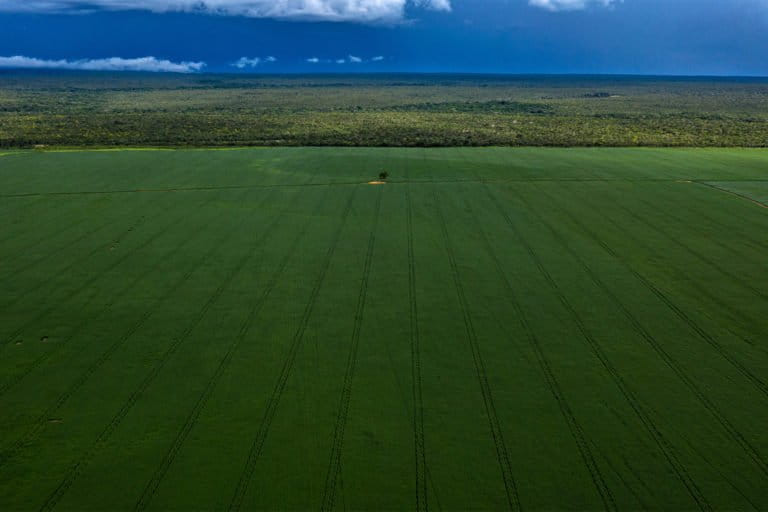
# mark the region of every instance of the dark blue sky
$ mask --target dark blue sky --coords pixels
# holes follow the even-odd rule
[[[409,3],[403,12],[396,7],[406,0],[392,0],[393,8],[385,12],[331,10],[325,13],[269,13],[268,0],[209,0],[210,4],[229,6],[220,14],[140,11],[150,0],[135,0],[136,11],[111,10],[110,0],[93,0],[98,6],[81,13],[83,2],[70,0],[37,3],[33,0],[0,0],[0,58],[15,56],[46,60],[67,60],[151,57],[173,61],[206,62],[205,71],[240,71],[231,64],[243,57],[263,59],[259,65],[242,69],[251,72],[406,71],[427,72],[578,73],[768,75],[768,0],[581,0],[451,0],[451,10]],[[363,59],[362,63],[350,62],[350,55]],[[300,7],[307,0],[289,0]],[[335,7],[340,0],[322,0]],[[327,18],[347,20],[328,23]],[[50,3],[61,6],[52,12]],[[306,61],[316,56],[318,64]],[[371,0],[354,0],[363,5]],[[263,62],[270,55],[275,62]]]

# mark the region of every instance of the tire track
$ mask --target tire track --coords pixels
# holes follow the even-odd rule
[[[117,294],[113,295],[109,303],[100,311],[96,315],[84,317],[79,324],[75,326],[68,336],[55,344],[53,348],[41,355],[21,371],[0,386],[0,398],[33,371],[52,357],[68,343],[78,335],[93,321],[99,318],[112,308],[115,302],[119,302],[121,298],[137,284],[154,271],[161,265],[166,258],[195,238],[200,231],[196,231],[176,248],[170,250],[155,262],[156,263],[131,281],[131,283],[121,289]],[[87,307],[97,296],[93,295],[85,304],[83,308]],[[200,208],[209,203],[211,199],[202,203],[197,207]],[[182,217],[174,225],[179,222],[187,219]]]
[[[633,496],[640,506],[639,510],[649,511],[653,509],[639,493],[630,484],[622,473],[622,471],[613,464],[608,456],[599,447],[595,447],[598,454],[603,462],[621,483],[630,493]],[[645,489],[644,483],[630,465],[625,465],[631,475],[640,483],[640,487],[650,495],[653,495]]]
[[[141,328],[163,302],[174,295],[177,290],[193,275],[195,270],[207,261],[214,252],[219,243],[225,240],[227,236],[222,236],[211,249],[161,296],[154,300],[151,306],[145,310],[141,317],[94,362],[69,387],[43,414],[39,416],[34,426],[9,449],[0,453],[0,467],[13,457],[17,451],[38,435],[47,422],[48,418],[52,417],[88,380],[105,362]]]
[[[19,274],[55,256],[59,256],[61,251],[64,251],[78,244],[78,243],[111,224],[113,221],[109,220],[82,234],[76,238],[68,242],[63,246],[54,248],[42,257],[35,260],[30,260],[15,269],[2,272],[7,273],[8,277],[15,277]],[[47,235],[36,240],[22,249],[15,251],[20,254],[26,254],[31,248],[35,247],[50,237]],[[87,217],[78,222],[64,231],[69,231],[75,227],[85,222],[89,219]]]
[[[428,491],[427,487],[424,422],[424,415],[420,350],[420,336],[418,324],[418,306],[416,296],[416,273],[414,247],[413,211],[411,194],[409,184],[406,188],[407,216],[407,236],[409,273],[410,333],[412,370],[412,386],[414,425],[414,446],[416,489],[416,511],[428,511]]]
[[[764,474],[768,475],[768,465],[754,446],[734,427],[682,369],[676,361],[665,351],[663,347],[631,313],[627,317],[634,328],[649,344],[664,362],[676,375],[703,406],[752,460]],[[624,267],[654,295],[676,314],[685,314],[673,303],[652,283],[628,264],[593,232],[566,210],[558,206],[555,201],[549,201],[571,220],[575,225],[608,254]],[[621,229],[611,218],[604,217],[614,224],[617,228]]]
[[[728,270],[723,268],[718,264],[664,231],[622,204],[617,201],[616,205],[633,218],[669,240],[699,260],[710,266],[740,285],[745,289],[750,291],[758,297],[763,299],[768,300],[768,295],[762,291],[745,282],[740,278]],[[716,239],[709,240],[729,252],[734,252]],[[640,202],[651,208],[657,208],[646,201],[640,200]],[[679,221],[679,219],[670,215],[669,216],[675,218]]]
[[[22,249],[16,249],[15,252],[20,253],[25,253],[32,247],[38,244],[42,241],[50,238],[50,234],[35,240],[35,242],[27,245]],[[67,232],[79,226],[88,220],[89,220],[87,216],[79,221],[69,225],[62,231],[55,232],[57,236]],[[71,210],[67,210],[65,213],[59,212],[55,215],[55,219],[61,219],[73,212],[71,211],[83,207],[80,205],[76,204],[71,206]],[[20,235],[16,232],[11,232],[5,237],[0,240],[0,247],[8,241]],[[39,208],[43,205],[37,203],[42,203],[43,199],[38,199],[37,202],[26,205],[25,209]],[[92,205],[96,201],[92,201],[88,206]],[[51,219],[41,219],[49,222]],[[13,213],[19,213],[17,210]]]
[[[57,274],[65,274],[74,268],[80,266],[91,257],[99,252],[104,250],[111,242],[108,242],[103,244],[99,244],[86,255],[73,261],[62,269],[57,270]],[[0,310],[4,309],[30,295],[49,283],[45,280],[38,283],[38,284],[27,289],[21,294],[8,301],[0,307]],[[132,226],[119,235],[119,239],[122,239],[133,231],[134,227]],[[96,232],[100,229],[113,223],[109,220],[107,223],[100,225],[95,229],[87,234],[90,235]]]
[[[502,263],[495,254],[481,225],[481,231],[489,251],[501,276],[511,302],[527,336],[529,343],[533,349],[550,391],[556,401],[574,439],[583,461],[590,475],[592,481],[606,510],[618,510],[611,492],[604,479],[595,458],[588,445],[583,429],[577,420],[565,397],[544,353],[540,345],[538,338],[534,333],[521,307],[514,288],[504,272]],[[522,244],[529,256],[543,275],[547,274],[536,254],[517,228],[507,212],[501,205],[496,197],[486,184],[485,190],[490,200],[494,205],[516,237]],[[561,293],[555,282],[554,287]]]
[[[226,234],[196,263],[161,296],[154,300],[134,324],[119,338],[70,385],[64,393],[59,396],[55,403],[39,416],[30,430],[20,438],[8,449],[0,452],[0,468],[11,459],[28,443],[36,438],[42,431],[47,423],[48,418],[55,416],[57,411],[95,374],[97,370],[145,324],[160,305],[175,293],[215,251],[218,244],[226,239]],[[147,272],[132,282],[125,290],[130,288],[144,278],[150,272]],[[196,237],[199,231],[195,231],[194,235],[180,246],[182,246]],[[177,246],[171,252],[178,250]],[[31,372],[31,368],[25,375]]]
[[[733,356],[712,336],[702,328],[670,299],[646,278],[637,273],[614,252],[612,256],[622,262],[623,266],[627,268],[660,300],[682,321],[710,346],[733,367],[739,373],[753,384],[764,395],[768,396],[768,385],[759,377],[746,367]],[[561,211],[565,212],[574,223],[581,226],[582,230],[587,229],[568,212],[560,208]],[[607,216],[602,216],[618,229],[623,232],[624,230],[617,224],[615,220]],[[607,246],[600,241],[597,241],[605,251]],[[551,196],[547,196],[553,201],[553,204],[557,204]],[[719,300],[716,303],[720,304]]]
[[[342,231],[350,212],[355,195],[356,189],[353,189],[332,238],[331,243],[325,256],[319,276],[312,290],[296,332],[293,338],[276,385],[268,401],[265,413],[249,452],[246,464],[238,481],[236,489],[229,507],[230,510],[237,510],[241,508],[270,427],[275,415],[281,398],[290,375],[316,300],[339,241]]]
[[[238,334],[229,347],[186,420],[165,456],[149,481],[135,506],[136,511],[147,510],[161,483],[177,456],[217,386],[220,378],[224,375],[233,357],[243,340],[247,337],[258,314],[281,277],[290,259],[290,255],[295,253],[300,242],[308,230],[311,221],[307,219],[302,228],[292,242],[281,262],[275,270],[258,298],[254,301],[246,319]],[[276,220],[260,238],[259,245],[270,238],[280,223]],[[322,199],[318,204],[322,204]]]
[[[98,437],[92,446],[74,466],[55,490],[49,494],[40,510],[49,510],[53,509],[70,488],[95,455],[104,445],[165,366],[168,361],[189,337],[234,278],[246,264],[258,247],[258,237],[216,289],[180,336],[175,339],[162,355],[160,359],[139,385],[132,393],[126,402]]]
[[[358,181],[335,181],[337,182],[317,183],[288,183],[266,184],[238,185],[212,186],[181,187],[161,188],[133,189],[102,190],[58,192],[45,192],[27,193],[4,195],[0,194],[0,198],[22,198],[35,197],[68,196],[106,195],[119,194],[157,193],[178,192],[205,192],[210,191],[233,190],[265,189],[270,188],[291,188],[341,186],[356,186],[364,183]]]
[[[347,420],[357,359],[360,336],[365,310],[369,277],[375,245],[384,188],[379,188],[374,209],[374,220],[369,239],[360,291],[356,310],[350,350],[348,357],[339,409],[334,430],[333,442],[323,496],[321,511],[333,511],[338,481],[342,469],[341,460],[345,429]]]
[[[144,248],[161,236],[176,223],[184,220],[183,216],[167,226],[137,247],[135,247],[113,262],[72,291],[64,298],[58,300],[46,309],[14,331],[0,347],[1,350],[11,344],[26,329],[38,322],[62,303],[66,303],[96,282],[104,275],[113,270],[135,252]],[[75,260],[64,268],[57,271],[58,274],[65,274],[77,266],[81,265],[97,253],[104,250],[111,242],[96,247],[83,257]],[[48,282],[42,281],[38,285],[28,289],[22,294],[0,308],[3,309],[13,302],[17,302],[33,292],[38,290]],[[135,226],[131,226],[119,235],[115,240],[122,240],[134,231]],[[142,216],[137,224],[144,224],[147,220]],[[161,212],[159,216],[168,212]]]
[[[720,229],[726,231],[733,231],[738,229],[740,233],[740,239],[744,244],[757,250],[763,250],[768,249],[768,244],[760,240],[749,238],[742,228],[748,227],[745,224],[741,223],[737,229],[734,225],[729,225],[719,219],[708,214],[707,212],[712,210],[711,205],[706,202],[697,194],[691,194],[686,197],[695,199],[699,208],[690,211],[695,213],[697,217],[701,217]],[[764,230],[764,226],[758,226],[752,225],[751,229],[758,232]],[[666,192],[670,187],[664,187]]]
[[[654,422],[642,403],[626,383],[621,374],[611,362],[601,346],[586,326],[574,307],[560,291],[547,270],[544,277],[558,296],[560,302],[569,313],[577,328],[593,354],[597,358],[638,418],[679,479],[701,510],[709,511],[713,509],[706,498],[679,458],[676,450],[667,440]],[[518,191],[512,191],[526,207],[551,234],[573,259],[577,261],[593,282],[623,313],[627,317],[633,316],[629,310],[615,295],[567,242],[535,209]]]
[[[761,332],[763,328],[755,323],[755,321],[747,316],[740,310],[736,309],[713,294],[705,287],[701,286],[696,280],[691,281],[689,277],[676,268],[671,266],[667,269],[672,272],[678,279],[688,281],[689,285],[696,289],[697,293],[705,297],[724,311],[728,311],[732,317],[736,318],[745,324],[751,325],[757,332]],[[635,244],[642,248],[650,254],[658,254],[657,250],[649,246],[647,243],[633,235],[611,218],[605,216],[603,217],[628,237],[635,241]],[[732,331],[730,332],[747,343],[754,345],[753,343],[745,339]],[[764,351],[761,346],[756,348]]]
[[[755,199],[743,194],[714,185],[712,182],[698,181],[694,181],[694,183],[722,192],[752,203],[762,208],[768,208],[768,204]],[[764,181],[762,180],[753,180],[756,181]]]
[[[719,477],[722,481],[727,483],[731,489],[732,489],[744,499],[756,512],[759,512],[765,509],[759,507],[752,501],[750,497],[745,494],[721,469],[722,466],[714,462],[698,447],[688,439],[685,439],[691,451],[700,457]]]
[[[460,279],[459,271],[449,234],[444,214],[436,188],[433,187],[433,195],[438,218],[450,265],[456,293],[460,303],[465,330],[471,351],[474,365],[483,399],[485,411],[489,421],[490,428],[505,489],[507,501],[511,510],[517,510],[521,508],[516,484],[514,479],[513,472],[500,421],[497,413],[475,329],[473,323],[464,289]]]

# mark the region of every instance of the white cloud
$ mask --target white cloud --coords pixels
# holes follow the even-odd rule
[[[270,56],[264,58],[256,57],[250,58],[246,57],[242,57],[232,65],[240,69],[249,68],[254,68],[264,63],[272,63],[277,61],[276,57]]]
[[[320,59],[316,57],[312,57],[305,60],[309,63],[316,64],[320,62]]]
[[[585,9],[591,5],[595,5],[605,7],[609,7],[623,0],[529,0],[529,4],[533,6],[542,8],[553,12],[564,11],[582,10]]]
[[[404,18],[406,5],[438,11],[451,11],[450,0],[0,0],[0,11],[11,12],[88,12],[96,10],[143,10],[155,12],[164,12],[175,11],[261,18],[336,21],[372,22],[397,22]]]
[[[232,65],[240,69],[243,69],[247,67],[253,68],[258,66],[262,61],[260,57],[250,58],[246,57],[242,57]]]
[[[116,57],[103,59],[63,60],[50,60],[19,56],[0,57],[0,68],[51,69],[102,71],[137,71],[162,72],[189,73],[199,71],[205,66],[205,62],[175,62],[148,57],[127,59]]]
[[[414,3],[418,5],[431,10],[442,11],[452,11],[451,0],[422,0]]]
[[[382,56],[376,56],[371,59],[374,62],[379,62],[384,60],[384,57]]]
[[[363,59],[359,57],[351,55],[349,55],[349,62],[352,63],[362,63],[363,61]]]

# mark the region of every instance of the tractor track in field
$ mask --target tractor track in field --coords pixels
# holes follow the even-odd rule
[[[325,483],[321,511],[331,511],[334,507],[338,478],[342,470],[342,452],[345,431],[352,391],[352,387],[355,374],[360,337],[365,310],[369,278],[373,257],[380,214],[383,192],[382,187],[377,194],[376,202],[374,208],[374,219],[369,238],[361,285],[357,305],[350,349],[348,357],[339,409],[334,429],[333,443]]]
[[[0,194],[0,199],[59,196],[106,195],[113,194],[157,193],[178,192],[192,192],[229,190],[276,188],[316,187],[339,186],[355,186],[368,183],[363,181],[332,181],[328,182],[281,184],[227,185],[217,186],[175,187],[122,189],[102,190],[68,191],[29,192],[10,194]],[[387,184],[399,184],[470,183],[490,184],[521,183],[535,182],[558,183],[583,182],[588,183],[611,183],[615,182],[628,183],[637,183],[650,182],[655,183],[676,182],[680,180],[672,179],[654,179],[650,178],[640,179],[618,178],[523,178],[487,179],[483,178],[475,179],[444,179],[438,180],[431,177],[427,179],[405,180],[387,180]],[[749,181],[763,181],[761,180],[745,180]],[[704,185],[704,182],[694,182]]]
[[[132,393],[126,402],[98,437],[92,446],[85,454],[72,468],[59,485],[46,499],[40,510],[50,510],[54,508],[100,449],[104,445],[165,366],[167,362],[187,339],[206,315],[210,308],[218,299],[236,276],[242,269],[258,248],[258,238],[255,238],[251,246],[230,271],[214,292],[207,300],[183,332],[171,344],[165,351],[157,363]]]
[[[143,242],[109,264],[99,272],[83,282],[79,287],[71,291],[65,298],[59,299],[32,319],[24,324],[14,331],[0,347],[0,351],[14,342],[23,331],[38,322],[62,303],[70,300],[95,283],[103,276],[116,268],[135,252],[143,249],[163,235],[174,225],[183,221],[186,217],[182,216],[167,225]],[[99,245],[82,258],[77,259],[56,273],[62,274],[67,272],[79,264],[81,264],[110,245],[110,243]],[[121,233],[119,237],[115,239],[120,241],[135,231],[135,224]],[[43,280],[38,286],[26,290],[24,294],[13,301],[17,301],[46,284]],[[147,220],[142,216],[137,224],[144,224]],[[9,304],[5,304],[1,310]]]
[[[359,181],[333,181],[331,182],[312,182],[277,184],[229,185],[215,186],[176,187],[162,188],[126,189],[79,191],[41,192],[1,195],[0,198],[16,198],[62,196],[110,195],[117,194],[160,193],[189,192],[204,192],[215,191],[263,189],[280,188],[298,188],[313,187],[311,188],[334,186],[356,186],[366,183]]]
[[[712,336],[701,327],[660,290],[647,279],[638,273],[636,275],[650,291],[651,291],[681,320],[718,353],[722,357],[739,373],[753,384],[761,392],[768,397],[768,385],[764,382],[756,375],[735,358]],[[707,296],[729,311],[733,309],[728,307],[705,291]],[[615,227],[620,228],[616,221],[608,216],[603,216]],[[631,269],[633,273],[635,272],[627,263],[624,266]],[[573,217],[567,211],[566,213],[576,223]],[[617,254],[611,254],[614,258],[618,258]],[[743,316],[739,315],[742,319],[746,319]],[[674,272],[679,273],[676,268]],[[750,324],[754,324],[750,320]]]
[[[51,238],[51,234],[46,234],[46,235],[37,239],[33,242],[20,249],[15,249],[14,251],[20,254],[24,254],[29,250],[43,241]],[[54,236],[59,236],[70,231],[88,221],[89,219],[87,216],[82,218],[74,223],[70,224],[63,230],[56,232]],[[18,236],[19,234],[14,232],[0,240],[0,247],[8,241]],[[74,213],[69,210],[64,213],[58,212],[57,219],[61,219],[72,213]],[[81,205],[73,205],[71,210],[75,210]],[[102,224],[102,227],[107,225],[110,223]],[[31,209],[31,206],[26,207]]]
[[[692,182],[733,196],[752,203],[762,208],[768,208],[768,204],[748,196],[716,185],[711,182],[697,180]],[[763,182],[766,180],[743,180],[741,181],[756,182]],[[729,182],[736,182],[736,180],[729,180]]]
[[[708,258],[704,256],[657,226],[653,224],[622,204],[617,202],[618,206],[634,218],[677,245],[701,261],[707,264],[754,294],[763,299],[768,300],[768,296],[762,291],[745,282],[739,277]],[[717,239],[711,238],[710,241],[721,248],[740,257],[732,248],[724,244]],[[656,206],[644,200],[639,199],[640,203],[650,208],[656,208]],[[669,217],[683,224],[687,224],[677,216],[667,213]]]
[[[706,204],[698,195],[690,195],[686,196],[694,199],[699,207],[695,210],[691,209],[697,216],[706,220],[711,224],[718,227],[724,231],[731,231],[735,228],[726,224],[720,220],[706,213],[711,210],[711,206]],[[768,244],[761,241],[749,238],[741,231],[740,238],[744,244],[754,249],[761,250],[768,249]],[[766,227],[758,225],[754,229],[758,232]]]
[[[409,312],[411,356],[412,389],[414,424],[414,451],[416,495],[416,511],[428,511],[428,489],[427,485],[424,423],[422,383],[420,348],[420,334],[418,324],[418,306],[416,298],[416,273],[414,247],[413,211],[410,187],[406,187],[407,244],[409,281]]]
[[[688,445],[692,452],[699,456],[712,470],[738,494],[757,512],[758,512],[764,509],[758,506],[737,486],[734,483],[721,469],[719,465],[715,463],[699,448],[686,436],[682,436],[686,439],[686,444]]]
[[[109,246],[111,242],[107,242],[99,244],[87,254],[83,257],[77,258],[62,269],[57,270],[57,274],[65,274],[74,268],[86,261],[91,257]],[[22,293],[11,300],[0,306],[0,310],[4,309],[16,302],[18,302],[32,293],[37,291],[48,283],[48,281],[41,281],[36,285],[26,289]],[[116,221],[109,221],[98,226],[87,234],[86,236],[93,234],[101,229],[114,223]],[[134,227],[132,226],[123,231],[119,238],[122,239],[133,231]]]
[[[325,280],[326,275],[351,209],[357,189],[353,189],[349,196],[341,218],[333,235],[319,274],[306,305],[299,325],[293,338],[275,387],[270,397],[262,420],[250,449],[246,463],[238,481],[235,491],[229,506],[229,510],[239,510],[242,506],[244,500],[264,444],[292,369],[318,295],[321,287]]]
[[[737,318],[743,323],[751,325],[758,332],[762,331],[762,327],[757,325],[754,319],[750,318],[741,311],[728,304],[712,293],[705,287],[701,286],[697,281],[693,280],[676,268],[671,266],[667,268],[674,273],[679,278],[688,282],[701,295],[707,298],[716,305],[723,311],[728,311],[731,316]],[[635,244],[642,248],[650,254],[657,254],[657,252],[641,239],[639,239],[628,231],[621,227],[612,219],[604,217],[628,237],[635,241]],[[751,345],[755,344],[745,339],[740,335],[729,330],[734,336]],[[763,352],[766,350],[761,347],[754,347]]]
[[[764,474],[768,475],[768,466],[762,456],[754,447],[723,415],[719,410],[705,395],[672,357],[664,350],[662,346],[655,338],[637,319],[628,309],[625,314],[635,330],[645,339],[664,362],[678,377],[689,390],[695,395],[702,405],[726,431],[730,436],[755,463]],[[652,283],[628,264],[592,231],[566,210],[559,208],[571,221],[595,243],[599,245],[608,254],[623,266],[655,296],[677,315],[679,311],[686,318],[689,318]],[[611,222],[620,229],[611,218],[605,217]]]
[[[444,214],[437,191],[434,187],[433,194],[438,218],[450,265],[456,292],[460,304],[465,330],[471,351],[474,365],[480,386],[486,412],[505,488],[507,501],[511,510],[520,510],[521,506],[508,451],[485,368],[485,364],[482,355],[463,286],[460,279],[459,270],[451,242]]]
[[[213,253],[218,244],[214,244],[211,249],[162,295],[154,300],[150,307],[146,309],[142,315],[124,334],[108,347],[106,351],[81,374],[56,401],[53,405],[40,415],[30,430],[20,438],[8,449],[0,452],[0,466],[10,459],[27,443],[36,438],[46,424],[49,418],[54,417],[56,413],[91,377],[126,341],[142,327],[155,311],[157,307],[174,294]],[[151,270],[146,272],[127,287],[128,289],[149,274]],[[172,250],[173,252],[194,238],[197,233]],[[226,235],[218,241],[224,241]]]
[[[187,418],[160,464],[147,484],[134,508],[137,511],[146,510],[149,506],[166,474],[172,465],[185,442],[211,397],[220,379],[228,368],[239,346],[249,333],[257,316],[284,272],[299,243],[303,238],[308,230],[310,222],[309,218],[292,241],[289,248],[257,299],[253,302],[246,319],[236,337],[230,345]],[[260,244],[267,240],[272,235],[279,225],[280,216],[274,221],[260,237]],[[318,206],[323,203],[324,197],[319,201]]]
[[[533,349],[549,390],[555,399],[572,435],[595,488],[600,496],[604,506],[608,510],[617,510],[617,506],[610,490],[606,483],[589,446],[583,429],[577,420],[561,389],[556,377],[546,357],[537,337],[532,330],[520,305],[514,288],[507,277],[501,262],[490,244],[484,231],[480,225],[480,230],[486,243],[487,249],[492,257],[525,332],[529,343]],[[485,190],[489,198],[517,238],[521,242],[529,256],[543,275],[548,274],[534,252],[490,189],[486,185]],[[561,293],[555,282],[554,284],[557,293]]]
[[[16,269],[2,272],[10,276],[15,276],[55,256],[59,256],[61,251],[64,251],[77,244],[88,237],[110,225],[113,221],[109,220],[84,233],[60,247],[53,248],[45,255],[35,260],[28,261]],[[19,254],[26,254],[32,248],[38,245],[49,238],[47,235],[36,240],[32,243],[21,249],[15,250]],[[65,230],[66,233],[76,226],[84,223],[89,218],[85,217],[83,219]]]
[[[686,488],[701,510],[712,510],[712,507],[678,456],[677,450],[669,443],[646,410],[644,406],[624,380],[621,374],[611,362],[600,344],[586,326],[576,310],[556,286],[554,280],[548,271],[543,275],[550,285],[556,292],[561,303],[570,314],[580,333],[594,355],[599,361],[636,415],[681,482]],[[537,219],[539,223],[545,226],[555,239],[582,268],[587,274],[592,282],[618,306],[627,317],[632,314],[586,263],[552,226],[536,210],[521,194],[513,190],[516,196]]]
[[[197,232],[193,232],[191,236],[185,240],[176,247],[170,250],[161,258],[157,260],[155,264],[131,281],[131,283],[121,289],[117,294],[113,295],[111,299],[100,312],[94,315],[83,318],[65,338],[55,344],[52,349],[44,353],[24,368],[21,372],[16,374],[7,381],[0,385],[0,397],[1,397],[33,371],[52,357],[62,349],[75,337],[94,320],[98,319],[104,314],[111,309],[115,302],[117,302],[138,283],[142,281],[148,275],[159,267],[163,260],[191,241],[197,236]],[[97,296],[92,296],[83,307],[86,307]],[[204,205],[211,201],[207,201],[200,204]]]
[[[627,479],[606,454],[599,447],[595,447],[598,454],[604,463],[621,483],[637,501],[640,504],[641,510],[649,511],[653,509],[635,490],[632,485],[631,486]],[[641,479],[631,467],[627,465],[628,473],[640,483],[640,487],[645,490],[645,486]]]
[[[768,295],[765,295],[764,292],[750,285],[731,272],[723,268],[713,261],[692,249],[682,242],[665,231],[658,227],[654,227],[655,230],[666,238],[674,242],[697,258],[718,270],[721,273],[729,277],[733,280],[737,282],[743,287],[749,290],[764,299],[768,299]],[[710,241],[722,249],[733,254],[738,257],[742,256],[730,246],[715,238],[711,238]],[[690,225],[685,220],[671,213],[665,214],[682,225]],[[656,206],[643,199],[637,199],[640,203],[650,208],[656,208]],[[654,226],[644,218],[643,223],[649,226]],[[626,206],[621,207],[632,215],[634,212],[626,208]],[[639,215],[634,214],[636,219],[642,219]],[[758,249],[765,249],[764,246]]]

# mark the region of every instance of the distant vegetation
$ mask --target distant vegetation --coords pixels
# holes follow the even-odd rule
[[[0,72],[0,147],[67,146],[147,146],[320,145],[355,146],[737,146],[768,147],[768,80],[671,78],[402,75],[355,76],[332,75],[275,77],[224,75],[167,75],[76,73]]]

